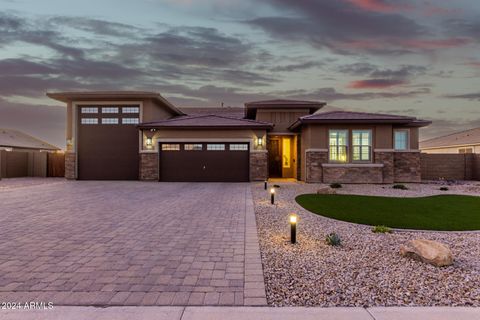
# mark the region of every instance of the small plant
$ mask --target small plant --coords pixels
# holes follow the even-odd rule
[[[330,188],[335,188],[333,189],[342,188],[342,185],[339,183],[331,183],[330,186]]]
[[[396,184],[391,188],[396,189],[405,190],[409,190],[408,189],[405,185],[401,184]]]
[[[372,232],[377,233],[390,233],[392,232],[391,228],[390,228],[386,226],[381,225],[377,225],[372,228]]]
[[[280,185],[275,184],[273,187],[276,188],[280,188]]]
[[[338,234],[337,234],[333,232],[329,234],[326,237],[325,241],[327,245],[334,246],[340,246],[341,244],[341,239]]]
[[[443,191],[447,191],[450,189],[447,187],[440,187],[439,190]]]

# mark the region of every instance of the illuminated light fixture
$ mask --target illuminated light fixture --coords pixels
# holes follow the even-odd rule
[[[297,222],[298,218],[297,215],[293,214],[292,213],[289,217],[290,224],[291,228],[291,243],[294,244],[296,243],[296,230]]]
[[[259,147],[263,146],[263,138],[262,137],[258,137],[257,140],[257,146],[261,146]]]
[[[275,199],[275,188],[272,187],[270,190],[271,198],[271,203],[273,206]]]
[[[147,138],[146,141],[146,145],[147,147],[151,147],[152,145],[152,138]]]

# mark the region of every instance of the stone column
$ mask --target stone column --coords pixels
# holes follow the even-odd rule
[[[383,183],[393,183],[394,181],[394,154],[393,150],[386,150],[388,149],[379,151],[375,150],[374,155],[374,159],[375,163],[384,165],[382,170],[383,176]]]
[[[394,182],[421,182],[421,166],[420,151],[401,151],[394,153]]]
[[[306,149],[306,173],[305,182],[309,183],[316,182],[323,182],[323,178],[322,163],[328,163],[328,150],[310,150]]]
[[[159,177],[159,162],[158,153],[154,152],[149,153],[140,153],[140,166],[139,170],[140,180],[145,181],[158,181]]]
[[[255,151],[250,153],[250,181],[262,181],[268,178],[268,151]]]
[[[76,178],[76,153],[70,152],[66,152],[65,155],[65,178],[71,180],[77,179]]]

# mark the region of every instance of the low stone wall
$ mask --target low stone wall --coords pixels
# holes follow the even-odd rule
[[[306,174],[305,181],[310,183],[317,182],[323,182],[323,175],[322,164],[328,162],[328,152],[320,151],[306,151]]]
[[[159,177],[159,173],[158,168],[159,162],[158,153],[140,153],[140,159],[139,170],[140,180],[145,181],[158,181]]]
[[[262,181],[268,178],[268,153],[266,152],[253,152],[251,153],[250,154],[250,180],[253,181]]]
[[[382,151],[380,152],[376,152],[374,153],[375,163],[379,164],[383,164],[382,172],[383,176],[383,183],[393,183],[394,181],[394,153],[391,151]]]
[[[480,180],[480,155],[474,154],[433,154],[421,153],[421,177],[425,180],[436,180],[440,179],[453,180]]]
[[[337,166],[323,165],[323,183],[383,183],[383,165],[370,166],[366,165],[350,166]]]
[[[76,165],[76,154],[71,152],[66,152],[65,155],[65,178],[68,179],[76,179],[75,169]]]
[[[394,182],[421,182],[421,161],[420,152],[394,152]]]

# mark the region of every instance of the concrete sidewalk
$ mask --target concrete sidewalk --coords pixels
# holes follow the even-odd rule
[[[386,307],[362,308],[320,308],[286,307],[282,308],[268,307],[111,307],[105,308],[64,306],[62,307],[55,307],[51,310],[0,310],[0,319],[42,320],[40,319],[59,320],[69,319],[74,320],[92,319],[101,320],[105,319],[128,320],[142,319],[169,320],[254,320],[258,319],[265,320],[294,320],[298,319],[307,320],[387,320],[475,320],[480,320],[480,308],[450,307]]]

